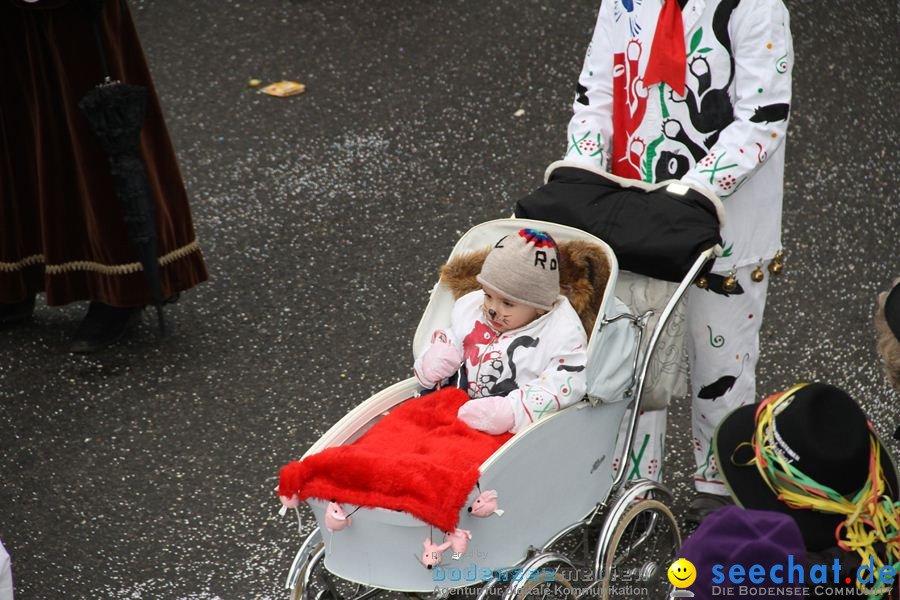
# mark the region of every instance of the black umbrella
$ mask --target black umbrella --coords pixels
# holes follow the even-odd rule
[[[140,134],[146,113],[148,88],[112,80],[108,73],[106,60],[99,33],[98,21],[104,0],[81,0],[79,3],[93,21],[100,55],[106,75],[105,81],[87,93],[78,103],[109,159],[116,194],[122,206],[125,224],[129,240],[143,268],[148,285],[152,304],[156,307],[160,332],[165,333],[155,220],[155,209],[151,196],[145,166],[139,152]]]

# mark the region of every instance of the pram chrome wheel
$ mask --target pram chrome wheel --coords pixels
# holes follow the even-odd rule
[[[668,592],[667,569],[674,560],[681,543],[681,536],[676,520],[669,508],[658,500],[642,499],[634,503],[619,520],[612,534],[601,572],[601,600],[614,600],[618,598],[632,598],[636,596],[651,598],[665,598]]]
[[[313,600],[319,596],[312,596],[313,581],[311,577],[315,568],[323,561],[325,548],[324,542],[319,542],[311,551],[308,560],[301,570],[295,586],[291,592],[290,600]]]
[[[575,566],[564,556],[557,553],[543,553],[529,559],[522,567],[522,576],[509,585],[501,599],[505,600],[573,600],[575,591],[569,580],[563,572],[574,572]]]
[[[523,589],[515,596],[515,600],[571,600],[575,597],[575,592],[571,583],[563,576],[558,572],[554,572],[551,577],[537,581],[529,581]]]
[[[325,552],[326,550],[324,542],[320,542],[310,551],[309,558],[303,567],[291,592],[290,600],[362,600],[373,597],[383,591],[361,585],[348,582],[332,576],[324,567]]]

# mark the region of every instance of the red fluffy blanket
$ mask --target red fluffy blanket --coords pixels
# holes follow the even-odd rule
[[[407,512],[443,531],[452,531],[457,524],[460,511],[480,475],[479,466],[510,438],[512,434],[494,436],[470,428],[456,417],[459,407],[469,399],[464,391],[454,388],[446,388],[437,392],[405,401],[351,445],[329,448],[304,460],[288,463],[280,470],[279,495],[289,499],[295,494],[302,500],[311,497],[369,507],[378,507]]]

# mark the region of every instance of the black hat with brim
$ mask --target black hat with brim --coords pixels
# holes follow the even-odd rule
[[[797,454],[794,466],[820,484],[826,485],[850,499],[863,487],[868,476],[869,430],[863,410],[842,390],[826,384],[814,383],[795,391],[793,401],[776,416],[779,435],[789,444],[789,452]],[[846,516],[809,509],[795,509],[780,501],[762,478],[755,464],[747,464],[752,456],[752,448],[743,443],[751,442],[756,432],[755,413],[759,404],[742,406],[731,413],[718,425],[713,442],[716,462],[720,473],[732,497],[738,505],[751,509],[776,511],[791,516],[798,525],[808,550],[817,552],[837,545],[836,529]],[[876,437],[876,442],[881,447],[880,460],[888,488],[887,495],[895,501],[899,496],[896,470],[887,450]]]

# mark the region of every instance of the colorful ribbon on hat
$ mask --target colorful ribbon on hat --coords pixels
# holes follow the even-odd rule
[[[756,429],[751,443],[755,457],[747,464],[754,464],[763,480],[780,501],[795,509],[807,509],[847,516],[835,529],[835,539],[841,550],[857,553],[865,565],[872,556],[877,572],[887,564],[900,572],[900,501],[894,502],[885,492],[887,486],[880,458],[881,449],[871,424],[867,421],[870,433],[869,475],[865,484],[852,498],[845,497],[829,487],[818,483],[791,465],[785,457],[777,451],[773,427],[775,415],[792,400],[795,393],[808,384],[797,384],[783,393],[770,396],[761,403],[755,413]],[[884,560],[875,552],[875,543],[884,543]],[[882,599],[883,593],[866,594],[874,600]],[[857,579],[856,587],[872,592]]]

